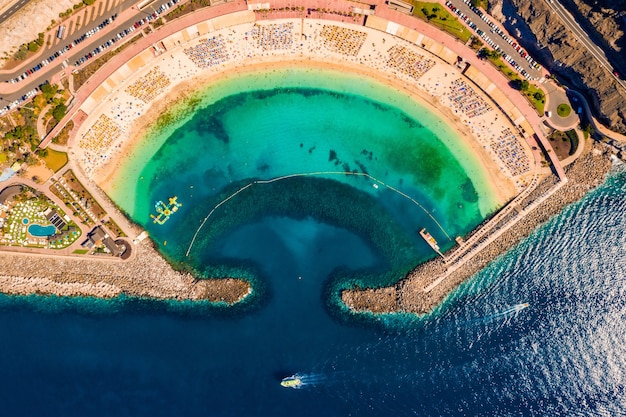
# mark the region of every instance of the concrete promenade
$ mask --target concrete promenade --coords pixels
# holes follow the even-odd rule
[[[527,215],[560,190],[568,182],[560,181],[546,193],[529,205],[529,206],[519,210],[517,214],[504,225],[498,228],[498,225],[505,217],[509,215],[518,208],[518,202],[522,201],[528,194],[522,193],[513,201],[503,209],[487,224],[482,227],[467,241],[450,255],[444,258],[447,265],[447,270],[428,286],[424,288],[424,292],[430,292],[440,284],[454,272],[461,268],[467,262],[496,240],[514,226]],[[530,191],[534,190],[534,187],[526,189]]]

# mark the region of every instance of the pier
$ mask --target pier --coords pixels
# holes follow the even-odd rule
[[[564,207],[581,199],[586,193],[600,185],[611,168],[610,149],[603,144],[587,144],[588,148],[579,158],[565,169],[568,180],[563,182],[555,173],[549,177],[534,178],[531,186],[476,230],[468,238],[442,258],[438,257],[417,266],[402,279],[390,287],[343,290],[342,299],[352,310],[385,313],[402,311],[421,314],[428,313],[460,284],[485,268],[496,258],[504,254],[533,232],[539,226],[561,211]]]
[[[424,288],[424,292],[430,292],[449,276],[464,265],[468,261],[501,236],[528,214],[560,190],[568,181],[560,181],[525,207],[522,206],[522,202],[537,186],[537,177],[534,177],[532,185],[534,186],[528,188],[499,212],[483,226],[479,229],[448,256],[443,256],[444,260],[447,265],[447,270],[430,284]]]

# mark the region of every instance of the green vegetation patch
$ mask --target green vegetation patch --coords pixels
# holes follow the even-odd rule
[[[537,111],[539,115],[544,115],[545,103],[545,94],[542,89],[532,84],[530,84],[526,95]]]
[[[45,163],[48,168],[55,172],[59,171],[63,167],[68,163],[68,157],[66,153],[57,151],[50,149],[46,149],[47,152],[41,154],[41,156]]]
[[[67,143],[69,139],[69,134],[71,130],[72,130],[74,126],[74,123],[71,119],[63,128],[59,133],[59,134],[52,139],[52,142],[56,144],[63,145],[67,145]]]
[[[481,8],[484,10],[488,10],[488,6],[489,4],[488,0],[471,0],[471,5],[475,7]]]
[[[93,197],[76,177],[72,170],[68,170],[63,174],[63,178],[66,182],[67,190],[72,192],[77,196],[75,197],[68,195],[63,195],[62,198],[70,200],[70,204],[76,209],[81,206],[75,200],[77,199],[83,201],[85,206],[89,207],[90,211],[99,219],[103,218],[106,214],[105,210],[101,207]]]
[[[195,11],[201,8],[208,7],[210,6],[210,0],[191,0],[179,5],[165,16],[167,20],[172,20],[170,19],[178,18],[184,15]]]
[[[437,3],[432,3],[415,1],[413,2],[414,8],[413,15],[426,21],[449,33],[453,36],[466,43],[471,38],[472,34],[457,18],[446,10],[444,5]]]
[[[566,131],[566,136],[567,136],[571,143],[570,155],[573,155],[576,151],[578,147],[579,143],[579,140],[578,135],[574,129],[573,129]]]
[[[74,254],[78,254],[83,255],[88,253],[88,250],[86,249],[77,249],[72,252]]]
[[[126,235],[123,231],[117,224],[117,223],[110,218],[105,222],[105,225],[109,231],[113,234],[115,238],[120,237],[126,237]]]
[[[557,114],[561,117],[566,117],[570,115],[572,109],[571,108],[568,104],[564,103],[561,103],[557,108]]]

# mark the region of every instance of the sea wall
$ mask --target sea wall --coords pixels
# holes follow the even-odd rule
[[[138,256],[127,262],[116,262],[74,258],[48,257],[10,253],[0,253],[0,271],[12,271],[6,274],[0,274],[0,292],[15,295],[28,295],[32,294],[70,296],[90,296],[104,298],[109,298],[124,294],[129,296],[159,299],[192,300],[204,300],[232,304],[244,299],[251,291],[250,284],[246,281],[232,278],[216,279],[196,279],[191,274],[175,271],[158,253],[149,241],[145,241],[134,247]]]
[[[448,265],[440,258],[418,266],[393,287],[373,289],[359,289],[343,290],[342,295],[343,302],[354,311],[366,311],[379,313],[402,311],[416,313],[427,313],[442,301],[453,289],[488,265],[492,261],[509,250],[530,234],[539,226],[561,211],[564,207],[581,199],[587,192],[601,184],[611,167],[610,152],[603,144],[589,145],[585,153],[566,169],[568,182],[556,190],[551,196],[541,203],[501,235],[451,273],[430,291],[425,292],[425,288],[447,272]],[[529,206],[556,186],[558,180],[553,176],[544,179],[519,205],[521,209]],[[503,221],[511,221],[507,216]]]

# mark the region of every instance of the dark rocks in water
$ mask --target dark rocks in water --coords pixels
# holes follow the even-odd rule
[[[462,196],[465,201],[472,203],[474,203],[478,201],[478,195],[470,179],[469,178],[460,186],[462,191]]]
[[[366,157],[370,162],[373,158],[373,152],[369,151],[368,151],[365,149],[364,148],[361,152],[361,155],[367,156]]]
[[[365,174],[369,174],[368,173],[367,167],[364,164],[357,160],[354,160],[355,164],[359,167],[360,171]]]

